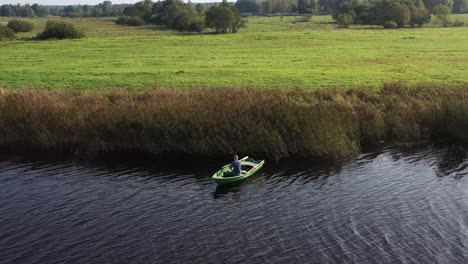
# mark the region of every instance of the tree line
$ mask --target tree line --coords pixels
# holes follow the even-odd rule
[[[317,14],[319,7],[317,0],[265,0],[261,1],[253,0],[237,0],[235,5],[241,13],[266,15],[273,14],[295,13],[300,14]]]
[[[333,16],[339,26],[347,28],[352,24],[377,25],[381,25],[385,28],[400,28],[408,26],[413,27],[422,27],[423,24],[430,22],[433,15],[445,28],[450,25],[455,26],[463,26],[464,21],[450,21],[447,16],[453,12],[447,0],[438,0],[434,2],[430,0],[378,0],[374,1],[342,0]]]
[[[57,6],[47,6],[36,4],[31,5],[27,4],[23,5],[17,4],[18,5],[6,4],[0,6],[0,16],[7,17],[38,17],[53,16],[76,17],[114,17],[122,15],[124,9],[129,5],[123,4],[114,4],[110,1],[105,1],[96,5],[79,5]]]
[[[138,4],[133,5],[123,4],[114,4],[110,1],[104,1],[96,5],[79,5],[57,6],[46,6],[37,4],[29,5],[19,5],[5,4],[0,6],[0,16],[13,17],[59,16],[74,17],[115,17],[123,15],[126,8],[129,13],[140,12],[137,10],[146,9],[146,4]],[[235,5],[240,13],[262,15],[290,13],[305,14],[333,14],[339,12],[340,6],[347,0],[236,0]],[[430,11],[435,7],[440,4],[448,6],[451,10],[451,12],[456,14],[463,13],[468,13],[468,0],[422,0],[425,7]],[[196,4],[194,9],[198,9],[213,5],[213,3],[205,4]],[[416,1],[412,0],[410,1],[414,5]],[[150,15],[153,11],[146,11]]]
[[[200,32],[207,28],[212,28],[218,33],[236,33],[245,23],[235,5],[229,3],[225,0],[218,4],[212,5],[209,9],[205,9],[203,5],[199,4],[194,5],[190,3],[185,3],[181,0],[168,0],[153,2],[150,0],[145,0],[132,5],[127,6],[123,11],[123,16],[118,18],[116,22],[118,24],[133,26],[139,26],[146,23],[158,25],[181,31],[191,31]]]
[[[262,15],[289,13],[304,14],[333,14],[339,12],[343,4],[347,4],[348,0],[237,0],[235,4],[240,13]],[[440,4],[448,6],[452,11],[452,13],[468,13],[468,0],[422,0],[422,2],[426,8],[430,11]],[[407,0],[408,6],[415,6],[417,1]],[[366,1],[356,1],[363,4],[368,2]],[[371,3],[376,1],[368,1]]]

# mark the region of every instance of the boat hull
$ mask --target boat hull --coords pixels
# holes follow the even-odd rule
[[[242,173],[241,175],[229,177],[224,177],[225,174],[230,172],[231,170],[228,165],[225,166],[214,174],[212,177],[218,186],[219,185],[224,185],[242,181],[250,177],[256,173],[260,168],[262,168],[265,162],[264,160],[260,161],[256,161],[254,162],[250,159],[247,158],[249,157],[245,157],[239,161],[241,161],[241,166],[252,166],[250,170],[249,169],[246,173]]]

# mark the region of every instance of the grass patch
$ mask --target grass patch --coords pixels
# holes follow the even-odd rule
[[[36,87],[51,89],[97,89],[123,87],[146,89],[156,86],[163,87],[249,87],[288,88],[380,86],[384,82],[399,80],[409,83],[467,84],[466,69],[468,65],[468,27],[443,28],[433,25],[420,29],[403,29],[387,31],[367,26],[353,26],[349,29],[337,29],[329,16],[313,16],[309,22],[294,23],[298,17],[285,17],[281,22],[279,17],[250,17],[247,26],[235,34],[225,35],[203,34],[199,35],[183,34],[148,25],[134,28],[115,25],[114,19],[84,19],[56,18],[72,23],[86,34],[87,38],[78,40],[46,41],[42,42],[18,40],[0,42],[0,86],[9,88]],[[18,38],[31,38],[44,28],[46,19],[28,19],[34,24],[34,31],[17,34]],[[468,16],[455,15],[458,20]],[[1,18],[0,22],[6,22],[9,18]]]

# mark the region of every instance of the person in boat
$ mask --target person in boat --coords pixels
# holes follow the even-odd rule
[[[225,177],[229,177],[236,176],[240,175],[242,171],[241,170],[241,162],[239,160],[237,155],[235,155],[233,156],[234,160],[230,165],[231,171],[230,173],[225,174]]]

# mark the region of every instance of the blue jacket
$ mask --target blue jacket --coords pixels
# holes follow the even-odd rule
[[[231,164],[231,169],[234,174],[239,175],[241,174],[241,162],[239,161],[233,161]]]

